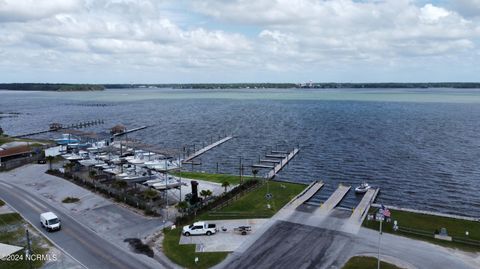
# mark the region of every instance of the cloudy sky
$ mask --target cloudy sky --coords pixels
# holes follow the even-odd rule
[[[145,83],[226,82],[305,82],[311,80],[320,82],[445,81],[480,81],[480,0],[439,0],[435,1],[415,0],[334,0],[330,1],[310,0],[216,0],[173,1],[153,0],[0,0],[0,82]]]

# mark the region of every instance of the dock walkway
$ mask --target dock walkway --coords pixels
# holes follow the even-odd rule
[[[314,182],[310,185],[303,191],[294,198],[288,205],[290,207],[296,208],[312,197],[314,195],[325,185],[322,181],[317,181],[315,182]]]
[[[197,157],[214,148],[232,139],[234,137],[232,136],[228,136],[211,144],[197,151],[190,155],[185,159],[183,161],[184,163],[188,162]]]
[[[378,193],[379,189],[369,189],[364,195],[362,199],[358,205],[354,210],[351,216],[350,215],[350,220],[358,223],[361,224],[366,216],[371,205],[375,199]]]
[[[337,206],[347,193],[350,190],[351,186],[348,186],[340,185],[334,193],[322,204],[320,208],[319,208],[315,211],[316,213],[327,214]]]
[[[283,168],[289,161],[295,157],[295,156],[299,151],[299,149],[298,148],[294,148],[290,153],[283,155],[266,155],[266,157],[273,158],[277,158],[281,157],[282,158],[280,162],[266,175],[266,179],[270,179],[274,178],[279,171],[283,169]]]

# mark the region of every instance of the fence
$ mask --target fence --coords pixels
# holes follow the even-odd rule
[[[41,154],[33,154],[32,156],[24,157],[6,161],[0,163],[0,171],[6,171],[14,169],[24,165],[29,164],[33,162],[37,162],[39,160],[43,158]]]
[[[224,205],[233,199],[237,199],[261,185],[259,180],[253,179],[248,181],[234,188],[228,192],[221,195],[212,200],[208,203],[190,207],[186,214],[176,219],[176,224],[179,225],[189,223],[194,220],[197,214],[199,214],[210,211],[210,210],[217,209],[219,206]]]
[[[434,239],[435,232],[434,231],[430,231],[415,229],[410,228],[401,226],[403,227],[398,226],[398,231],[402,233],[407,234],[426,237],[433,239]],[[464,238],[456,236],[451,236],[452,238],[452,242],[454,242],[468,245],[478,247],[480,247],[480,241],[467,238]]]

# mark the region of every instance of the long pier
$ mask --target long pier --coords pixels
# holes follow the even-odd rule
[[[95,120],[91,121],[88,121],[71,124],[51,123],[50,126],[49,130],[46,130],[28,133],[15,136],[12,137],[16,138],[19,138],[31,136],[50,132],[59,131],[65,129],[78,129],[97,125],[104,124],[104,120]]]
[[[340,185],[334,193],[322,204],[320,208],[319,208],[314,212],[317,212],[323,214],[327,214],[337,206],[347,193],[350,190],[351,186],[348,186]]]
[[[127,134],[130,133],[145,129],[149,127],[150,126],[142,126],[137,128],[136,128],[124,131],[125,132],[114,134],[113,137],[115,137],[122,136]]]
[[[184,158],[183,163],[186,163],[210,150],[232,139],[234,137],[232,136],[228,136],[211,144],[197,151],[190,155],[185,159]]]
[[[369,210],[371,205],[375,199],[378,193],[379,189],[369,189],[364,195],[362,199],[358,205],[354,210],[351,216],[350,215],[350,220],[357,223],[357,224],[361,224],[363,221]]]
[[[271,158],[281,158],[280,162],[267,174],[265,178],[267,179],[271,179],[275,177],[278,172],[282,170],[285,165],[292,159],[296,156],[299,151],[299,149],[298,148],[294,148],[290,153],[286,154],[275,154],[266,155],[266,157]]]

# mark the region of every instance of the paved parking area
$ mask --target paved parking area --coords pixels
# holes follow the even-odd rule
[[[224,220],[208,221],[211,223],[215,223],[219,231],[218,233],[210,236],[202,235],[204,236],[191,236],[187,237],[182,235],[179,244],[197,244],[196,251],[199,252],[233,252],[243,243],[254,235],[259,229],[268,219],[241,219],[239,220]],[[251,226],[252,232],[246,235],[241,235],[233,231],[233,229],[240,226]],[[222,227],[228,228],[226,232],[221,231]]]

